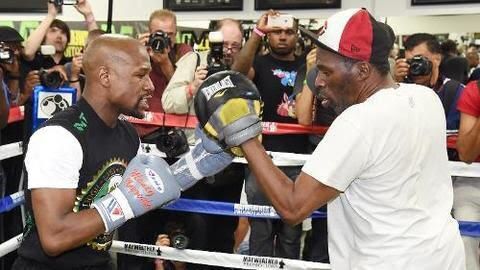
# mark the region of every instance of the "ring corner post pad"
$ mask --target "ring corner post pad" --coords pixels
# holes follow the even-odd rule
[[[75,104],[77,100],[76,101],[76,96],[77,88],[67,87],[52,88],[46,87],[40,84],[34,87],[33,91],[33,95],[32,122],[32,131],[34,131],[45,121],[50,118],[56,113],[65,109]]]

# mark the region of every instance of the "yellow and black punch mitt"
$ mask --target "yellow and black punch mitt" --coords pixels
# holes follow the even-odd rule
[[[209,76],[201,85],[194,99],[194,103],[195,111],[201,127],[207,135],[215,139],[226,149],[236,156],[244,156],[239,146],[244,142],[261,134],[262,130],[261,119],[263,104],[258,90],[254,84],[247,77],[240,73],[235,71],[222,71]]]

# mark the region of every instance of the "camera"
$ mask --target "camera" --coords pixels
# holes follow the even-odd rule
[[[64,81],[59,71],[49,71],[44,69],[40,69],[39,73],[40,81],[41,85],[42,85],[46,88],[50,88],[57,89],[61,87]]]
[[[207,60],[207,77],[218,72],[223,71],[229,69],[223,62],[223,47],[224,43],[223,38],[223,34],[218,31],[213,31],[209,33],[209,37],[210,51]]]
[[[412,58],[407,60],[407,62],[409,65],[409,72],[408,76],[410,77],[423,76],[428,75],[431,73],[432,69],[432,63],[429,59],[425,57],[420,55],[417,55]]]
[[[162,128],[157,138],[155,143],[158,150],[164,152],[168,158],[176,157],[189,151],[188,141],[184,132],[180,129],[176,128],[170,129]]]
[[[164,51],[167,47],[171,47],[171,41],[168,35],[164,32],[160,30],[159,30],[155,32],[151,34],[150,33],[149,39],[147,45],[151,47],[153,51],[163,53]]]
[[[56,7],[60,7],[64,5],[76,5],[78,4],[78,0],[49,0],[49,3],[53,3]]]
[[[189,240],[189,238],[184,234],[183,230],[177,230],[172,232],[171,232],[170,236],[171,246],[178,249],[184,249],[188,246]]]
[[[2,42],[0,42],[0,63],[7,64],[12,64],[14,60],[14,54],[13,50],[8,47]]]
[[[183,249],[187,248],[189,243],[189,239],[187,235],[186,234],[183,223],[176,221],[169,221],[165,226],[165,228],[169,237],[170,241],[172,247],[179,249]]]

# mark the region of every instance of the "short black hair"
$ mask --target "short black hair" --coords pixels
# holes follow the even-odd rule
[[[426,43],[427,49],[432,53],[436,54],[440,54],[442,53],[441,49],[440,44],[436,37],[430,34],[426,33],[417,33],[412,35],[407,38],[404,44],[404,46],[407,51],[411,51],[415,47],[421,44]]]
[[[456,55],[457,53],[458,55],[457,44],[455,41],[448,39],[441,43],[441,47],[443,54],[448,54],[452,53]]]
[[[390,71],[390,66],[387,61],[387,63],[372,63],[368,62],[379,72],[379,74],[383,76],[387,75]],[[359,62],[361,62],[361,60],[353,59],[348,57],[342,56],[343,60],[343,64],[349,69],[355,64]]]
[[[66,34],[67,40],[67,44],[71,43],[70,42],[70,29],[67,24],[63,21],[58,19],[54,19],[50,25],[49,27],[51,28],[54,27],[58,28],[63,32]]]

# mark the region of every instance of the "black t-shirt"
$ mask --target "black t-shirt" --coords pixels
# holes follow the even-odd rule
[[[264,103],[263,120],[268,122],[291,123],[298,123],[295,114],[295,98],[293,89],[298,68],[305,64],[305,58],[297,58],[293,61],[285,61],[276,59],[269,54],[262,56],[257,56],[254,61],[253,67],[255,71],[255,76],[253,80],[259,90]],[[307,135],[263,135],[262,142],[266,150],[272,151],[296,153],[306,153],[308,144]]]
[[[99,117],[86,101],[82,99],[77,104],[58,113],[44,123],[40,128],[45,126],[56,125],[62,126],[74,135],[81,144],[83,152],[83,160],[77,189],[75,205],[73,211],[76,212],[88,209],[93,201],[106,195],[119,181],[125,170],[128,163],[137,153],[139,146],[139,138],[133,126],[125,121],[121,121],[113,128],[108,127]],[[24,229],[24,239],[18,251],[20,256],[48,265],[55,269],[69,269],[89,266],[102,265],[109,262],[110,256],[106,250],[111,243],[113,234],[108,234],[101,235],[81,247],[66,252],[56,257],[51,257],[45,254],[41,246],[32,211],[30,191],[26,189],[26,202],[27,212],[26,225]]]
[[[315,110],[315,112],[313,121],[313,125],[328,126],[330,126],[337,116],[335,112],[332,108],[326,108],[321,105],[321,101],[319,99],[315,98],[314,97],[315,106],[314,104]],[[310,153],[314,151],[316,147],[323,137],[325,135],[321,134],[313,134],[309,135],[309,148],[308,153]]]
[[[42,68],[47,69],[51,68],[57,65],[64,65],[67,63],[72,61],[72,58],[70,57],[63,56],[57,64],[54,59],[50,56],[47,56],[43,55],[39,52],[38,51],[35,55],[34,59],[30,61],[24,61],[24,65],[28,66],[28,70],[38,70]]]

